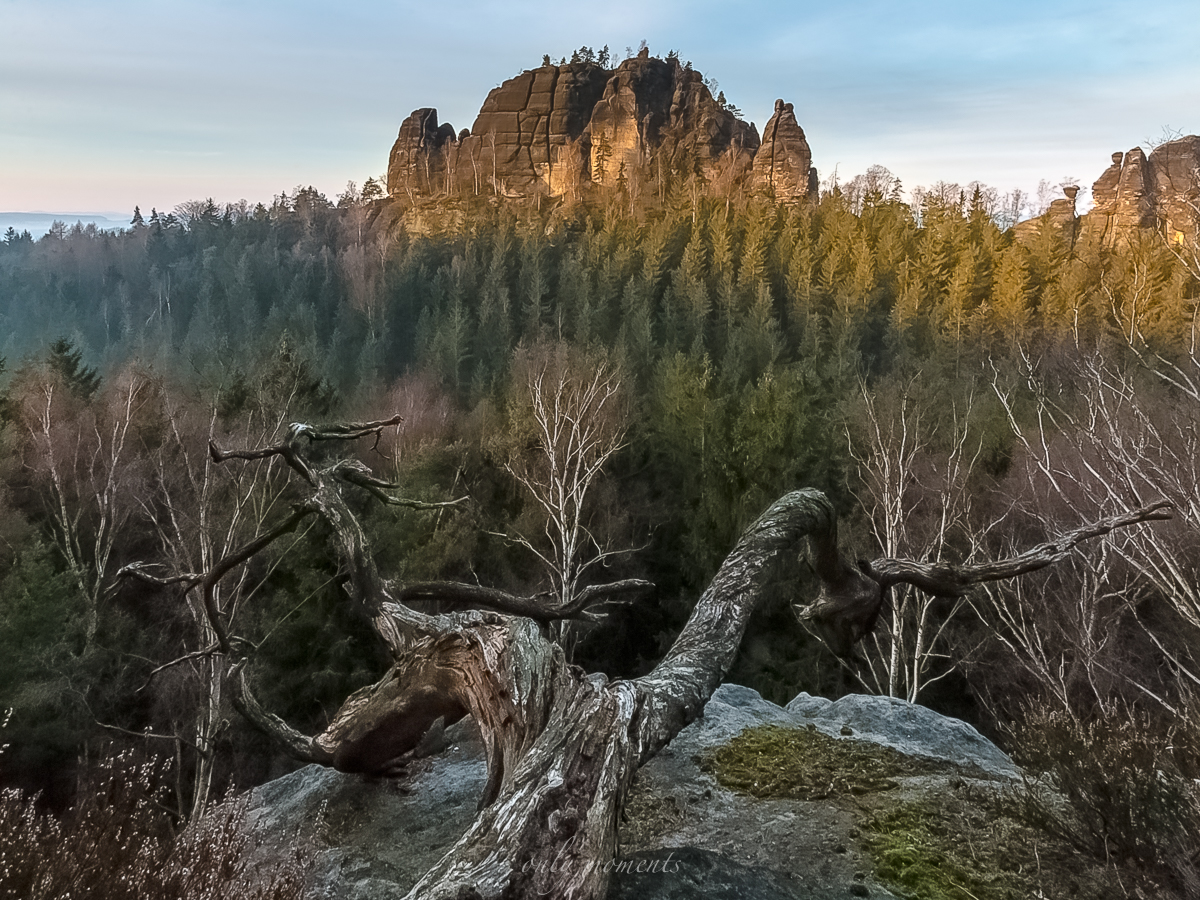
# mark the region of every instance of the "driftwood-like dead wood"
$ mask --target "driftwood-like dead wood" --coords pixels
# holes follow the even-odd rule
[[[828,547],[814,550],[814,565],[825,586],[816,601],[796,612],[802,622],[813,625],[830,648],[841,657],[849,656],[855,644],[872,631],[891,587],[905,582],[935,596],[960,597],[979,584],[1018,577],[1049,566],[1067,557],[1080,543],[1135,524],[1172,518],[1171,503],[1161,500],[1126,513],[1109,517],[1076,529],[1010,558],[978,564],[958,564],[882,558],[869,563],[860,560],[856,569],[868,579],[861,591],[845,590],[829,591],[828,586],[855,575]],[[872,590],[867,582],[872,582],[877,586]]]
[[[807,614],[851,644],[871,629],[889,586],[905,581],[939,593],[956,593],[977,582],[1015,576],[1054,562],[1079,542],[1117,528],[1167,516],[1164,503],[1088,526],[1013,559],[987,565],[957,567],[890,560],[852,566],[838,552],[835,514],[819,490],[801,490],[783,496],[743,533],[664,659],[645,677],[611,681],[569,665],[562,649],[547,636],[546,620],[582,615],[595,603],[648,588],[636,579],[587,589],[566,606],[546,597],[521,598],[479,586],[460,584],[393,584],[380,576],[364,532],[340,491],[348,484],[379,494],[391,488],[357,463],[338,462],[321,469],[304,456],[308,441],[365,437],[399,421],[393,419],[341,428],[292,425],[282,445],[255,450],[224,451],[210,444],[214,460],[282,458],[308,483],[307,496],[284,521],[201,576],[182,576],[177,583],[204,586],[206,603],[221,650],[229,657],[234,703],[246,717],[294,757],[351,772],[396,774],[434,721],[452,722],[471,714],[479,724],[486,752],[487,778],[477,818],[457,843],[410,891],[411,900],[547,897],[598,900],[605,895],[616,847],[619,813],[636,771],[698,715],[732,664],[748,621],[777,556],[797,552],[807,537],[823,589]],[[352,694],[320,735],[305,736],[258,705],[220,610],[210,600],[215,580],[314,513],[327,523],[349,598],[367,617],[391,652],[392,665],[379,681]],[[424,599],[478,607],[433,616],[408,605]],[[143,568],[127,573],[151,580]]]

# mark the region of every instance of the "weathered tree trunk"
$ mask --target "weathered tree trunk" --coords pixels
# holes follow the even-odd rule
[[[215,460],[280,454],[313,488],[308,500],[272,531],[222,560],[202,578],[206,599],[221,576],[314,513],[326,520],[347,579],[347,591],[391,649],[394,664],[380,681],[351,695],[323,734],[305,737],[259,707],[249,689],[242,660],[235,663],[234,704],[294,757],[356,773],[395,774],[435,720],[451,723],[468,714],[475,716],[484,740],[488,775],[477,818],[464,835],[408,894],[414,900],[549,897],[576,900],[601,900],[607,892],[622,805],[637,770],[699,714],[733,662],[747,622],[779,554],[798,551],[807,537],[824,589],[808,613],[851,644],[873,625],[889,585],[907,580],[935,593],[958,593],[969,583],[1017,574],[1050,563],[1078,541],[1125,524],[1164,516],[1160,505],[1080,531],[1008,562],[982,567],[933,566],[886,560],[851,567],[838,553],[833,509],[820,491],[802,490],[780,497],[744,534],[703,595],[665,659],[646,677],[611,681],[568,664],[561,648],[547,637],[546,620],[584,613],[586,603],[557,608],[543,604],[543,620],[476,609],[434,616],[418,612],[401,602],[407,589],[381,580],[360,525],[340,494],[339,481],[379,491],[391,486],[373,479],[359,462],[341,462],[317,471],[303,458],[301,440],[365,437],[393,421],[321,431],[294,425],[285,444],[263,450],[226,453],[211,447]],[[470,599],[497,609],[529,610],[531,601],[472,587]],[[465,586],[423,585],[408,588],[408,596],[462,600]],[[207,604],[222,651],[233,659],[233,648],[216,604]],[[603,600],[603,590],[593,590],[587,600]]]
[[[507,897],[604,898],[616,849],[619,814],[636,771],[698,715],[730,666],[772,560],[782,551],[795,550],[804,534],[828,534],[833,514],[820,492],[803,490],[781,498],[748,530],[701,599],[671,651],[653,672],[643,678],[611,681],[567,665],[562,652],[529,620],[509,619],[504,627],[482,625],[472,630],[461,684],[474,687],[460,694],[481,725],[488,752],[489,778],[480,815],[451,851],[413,888],[410,898],[491,898]]]

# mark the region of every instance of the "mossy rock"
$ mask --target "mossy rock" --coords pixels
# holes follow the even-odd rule
[[[858,841],[874,863],[874,876],[896,895],[911,900],[1024,900],[1031,897],[1115,898],[1117,885],[1103,866],[1081,855],[1061,838],[1020,820],[1017,786],[1000,789],[979,781],[970,782],[971,768],[913,756],[869,742],[830,737],[810,728],[785,728],[771,725],[747,729],[724,745],[702,755],[697,762],[725,788],[759,798],[816,801],[853,800],[859,823]],[[898,786],[899,777],[942,774],[899,798],[886,792]]]
[[[769,725],[745,730],[726,744],[700,757],[699,764],[702,770],[714,776],[723,787],[759,798],[781,798],[803,800],[821,800],[839,796],[871,794],[896,788],[898,777],[930,774],[955,769],[951,764],[910,756],[870,742],[833,738],[819,732],[813,727],[799,729]]]

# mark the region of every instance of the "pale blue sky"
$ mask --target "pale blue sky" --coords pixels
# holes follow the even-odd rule
[[[346,184],[382,172],[401,120],[415,107],[432,106],[457,128],[470,126],[488,90],[549,54],[556,59],[581,45],[609,46],[618,57],[645,38],[656,56],[678,48],[761,128],[778,96],[793,102],[823,178],[835,167],[845,177],[880,162],[901,177],[905,186],[977,179],[1004,189],[1074,175],[1089,185],[1107,165],[1111,153],[1160,136],[1164,127],[1200,133],[1200,5],[1194,0],[1136,4],[1109,2],[843,2],[656,2],[554,3],[537,0],[506,2],[201,2],[197,0],[0,0],[0,210],[115,211],[166,209],[191,198],[262,200],[299,184],[312,184],[333,198]]]

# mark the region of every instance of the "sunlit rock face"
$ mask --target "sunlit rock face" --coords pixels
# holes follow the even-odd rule
[[[804,133],[796,120],[793,105],[777,99],[774,112],[764,129],[761,146],[755,155],[753,166],[753,183],[780,200],[797,200],[817,194],[816,171],[812,166],[812,154]]]
[[[701,73],[673,57],[658,60],[644,50],[609,70],[593,62],[547,65],[523,72],[490,92],[472,128],[457,134],[449,124],[439,125],[435,108],[416,109],[404,122],[391,153],[388,174],[389,193],[394,197],[489,196],[528,199],[544,196],[578,196],[594,186],[622,187],[634,195],[660,182],[664,171],[694,173],[704,181],[731,183],[751,168],[760,144],[758,130],[712,94]],[[762,185],[779,185],[786,200],[806,196],[810,179],[811,152],[788,104],[786,116],[774,115],[778,134]]]
[[[1057,229],[1072,241],[1084,240],[1110,247],[1124,245],[1140,234],[1157,232],[1173,244],[1193,246],[1200,242],[1200,136],[1192,135],[1161,144],[1147,157],[1142,148],[1136,147],[1125,153],[1113,152],[1109,166],[1092,185],[1093,208],[1083,216],[1076,216],[1075,195],[1079,188],[1065,186],[1066,197],[1054,201],[1043,215],[1015,225],[1013,231],[1018,240],[1031,241],[1046,225]]]
[[[656,167],[666,165],[695,171],[710,182],[722,175],[725,168],[746,168],[759,146],[758,132],[713,97],[699,72],[683,65],[676,59],[660,60],[644,52],[620,64],[607,82],[603,96],[593,110],[589,126],[592,181],[613,187],[622,178],[636,177],[637,171],[653,175]]]
[[[1159,229],[1173,243],[1193,242],[1197,237],[1197,208],[1200,204],[1200,136],[1192,135],[1161,144],[1147,157],[1139,146],[1124,154],[1117,152],[1112,155],[1112,163],[1092,186],[1093,209],[1082,218],[1082,233],[1110,246],[1127,242],[1140,229]]]
[[[584,177],[586,162],[580,139],[588,123],[592,108],[603,92],[607,73],[595,64],[546,66],[524,72],[489,92],[472,129],[456,136],[451,125],[438,126],[436,109],[419,109],[407,118],[392,149],[388,173],[389,193],[393,196],[430,196],[445,193],[527,196],[543,193],[562,194],[569,179]]]

